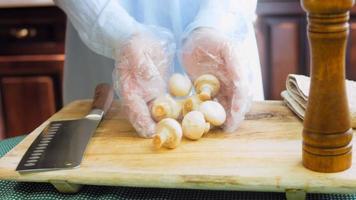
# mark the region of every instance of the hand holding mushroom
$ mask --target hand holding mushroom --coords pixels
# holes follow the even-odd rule
[[[230,132],[235,131],[250,108],[252,100],[252,92],[249,87],[248,74],[248,69],[244,68],[240,62],[239,55],[235,46],[236,42],[226,35],[212,28],[200,28],[191,32],[184,42],[181,53],[181,60],[188,74],[192,80],[197,81],[199,76],[206,74],[212,74],[220,81],[220,92],[216,93],[216,98],[221,105],[225,108],[227,115],[227,119],[223,126],[225,131]],[[196,92],[205,99],[209,99],[214,94],[209,87],[202,87]]]
[[[158,28],[153,30],[147,28],[133,35],[121,49],[118,53],[117,51],[115,69],[113,75],[115,88],[121,99],[122,105],[129,120],[137,132],[142,137],[151,137],[155,132],[155,126],[156,124],[152,118],[148,105],[151,101],[161,95],[165,92],[172,60],[173,50],[175,46],[173,41],[173,37],[169,31]]]
[[[152,117],[158,122],[159,122],[156,128],[156,134],[153,139],[153,145],[157,148],[164,146],[168,148],[173,148],[177,147],[181,139],[181,131],[185,137],[192,140],[198,140],[214,126],[220,126],[226,121],[226,113],[223,107],[217,102],[211,100],[219,91],[219,82],[215,76],[207,74],[198,77],[194,84],[195,88],[198,94],[188,97],[179,103],[177,102],[168,94],[161,96],[154,100],[151,110]],[[176,74],[171,77],[169,84],[169,92],[174,96],[184,96],[189,94],[191,89],[191,82],[182,75]],[[180,125],[176,120],[180,120],[183,116],[182,127]]]

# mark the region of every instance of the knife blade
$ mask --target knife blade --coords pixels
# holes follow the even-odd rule
[[[90,139],[95,132],[102,119],[112,104],[114,94],[112,87],[108,84],[103,83],[96,86],[91,112],[81,119],[57,121],[52,121],[40,134],[34,141],[26,152],[17,166],[16,171],[23,172],[27,172],[44,171],[75,168],[80,166],[86,147]]]

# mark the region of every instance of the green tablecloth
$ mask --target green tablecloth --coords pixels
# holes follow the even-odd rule
[[[268,200],[276,200],[285,199],[285,193],[272,193],[250,192],[213,191],[202,190],[172,189],[137,188],[123,187],[86,186],[84,186],[78,194],[62,194],[57,192],[52,185],[44,183],[19,183],[11,181],[0,181],[0,199],[69,199],[73,200],[86,199],[136,199],[140,200],[147,199],[156,200],[177,199],[181,200],[182,199],[230,199],[253,200],[265,199]],[[337,200],[356,200],[356,195],[326,194],[308,194],[306,199]],[[0,158],[24,138],[24,136],[18,137],[0,141]]]

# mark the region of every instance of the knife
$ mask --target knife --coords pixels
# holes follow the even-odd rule
[[[95,132],[100,122],[112,104],[114,94],[112,87],[108,84],[103,83],[96,86],[91,112],[81,119],[58,121],[52,121],[40,134],[34,141],[26,152],[17,166],[16,171],[23,172],[28,172],[43,171],[65,169],[69,169],[79,167],[82,160],[85,149],[90,139]]]

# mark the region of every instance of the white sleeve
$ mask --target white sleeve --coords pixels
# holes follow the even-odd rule
[[[107,57],[114,58],[126,40],[137,30],[139,25],[116,0],[80,0],[82,1],[74,0],[54,0],[55,4],[63,10],[77,31],[80,37],[87,46],[96,53],[103,55]]]
[[[202,0],[200,8],[193,22],[187,26],[185,30],[183,35],[183,39],[188,36],[190,32],[197,28],[201,27],[205,27],[214,28],[222,32],[226,33],[233,36],[236,32],[240,32],[241,28],[245,27],[247,23],[251,23],[254,19],[255,15],[255,11],[257,3],[257,0]]]

